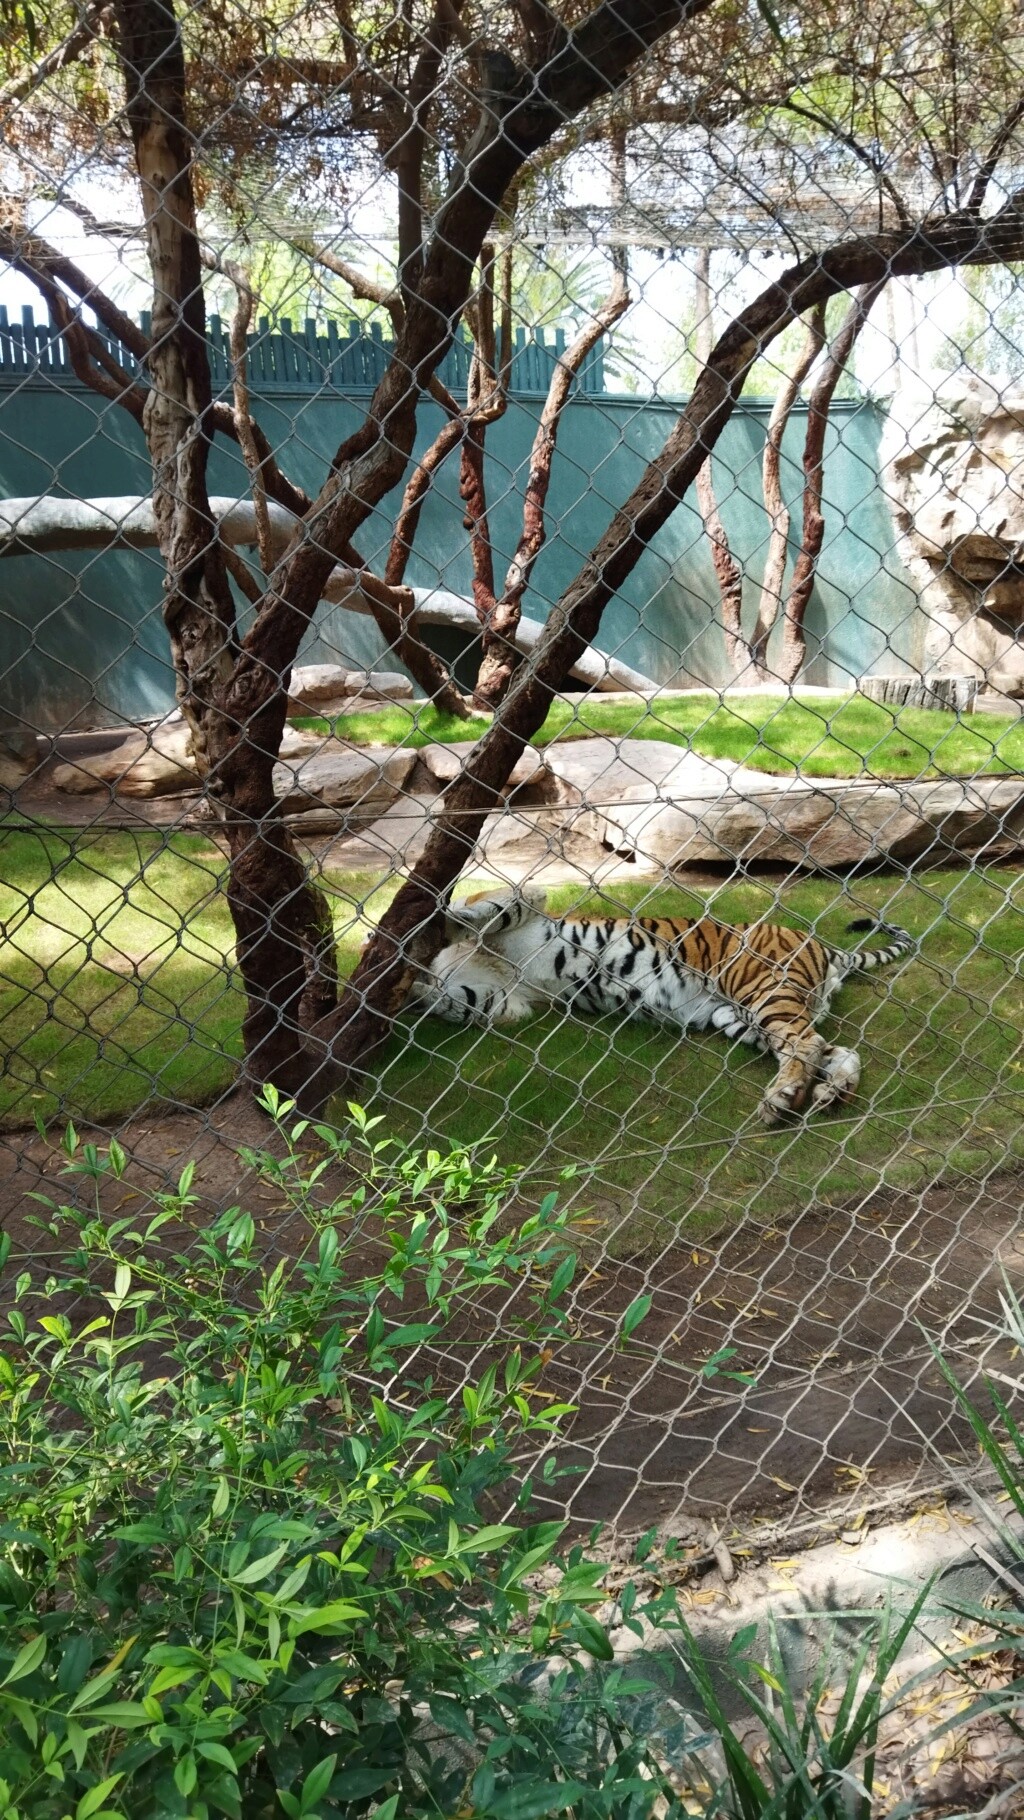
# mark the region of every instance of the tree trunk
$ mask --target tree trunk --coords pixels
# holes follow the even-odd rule
[[[735,676],[742,680],[754,680],[750,673],[751,653],[742,631],[742,573],[733,556],[717,502],[710,454],[695,478],[698,506],[710,546],[713,565],[719,590],[727,656]],[[699,371],[707,365],[714,344],[713,303],[710,286],[710,250],[702,247],[698,251],[695,272],[695,355]]]
[[[802,544],[794,568],[783,621],[782,643],[776,673],[781,681],[791,686],[799,674],[806,658],[805,614],[811,598],[825,527],[822,505],[824,443],[832,397],[871,309],[885,287],[886,279],[865,286],[857,293],[828,352],[824,367],[810,398],[803,462],[804,476]]]
[[[752,665],[751,682],[767,680],[767,646],[781,608],[790,528],[790,516],[781,485],[781,447],[791,412],[803,382],[822,350],[825,339],[825,305],[818,305],[808,318],[806,338],[791,374],[782,382],[770,417],[763,459],[763,490],[765,506],[771,526],[757,619],[750,643]]]
[[[164,605],[181,707],[188,723],[197,767],[227,827],[231,859],[229,895],[247,1004],[244,1033],[247,1068],[254,1085],[271,1078],[288,1092],[304,1078],[300,1032],[330,1009],[337,996],[333,944],[324,942],[330,919],[325,898],[308,880],[287,832],[276,819],[272,769],[283,729],[286,693],[280,682],[270,703],[255,703],[251,716],[238,697],[224,710],[238,655],[233,603],[207,489],[212,397],[194,197],[190,173],[191,149],[185,118],[185,72],[181,38],[173,12],[162,0],[119,0],[120,47],[154,283],[152,342],[147,357],[151,383],[142,418],[153,467],[153,501],[159,545],[165,564]]]

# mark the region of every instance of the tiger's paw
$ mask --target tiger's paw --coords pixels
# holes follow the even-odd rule
[[[799,1103],[795,1103],[796,1095],[793,1090],[778,1094],[766,1093],[758,1108],[758,1115],[762,1123],[768,1126],[774,1126],[803,1113],[805,1095],[800,1096]]]
[[[835,1047],[830,1051],[812,1092],[811,1098],[814,1109],[824,1109],[831,1105],[845,1103],[853,1097],[859,1085],[861,1073],[861,1064],[859,1056],[855,1050]]]

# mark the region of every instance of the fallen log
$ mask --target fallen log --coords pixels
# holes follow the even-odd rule
[[[0,557],[70,550],[104,550],[120,547],[143,549],[155,547],[158,541],[152,502],[147,496],[113,496],[81,500],[43,496],[0,500]],[[474,603],[445,589],[414,588],[413,625],[446,627],[475,636],[481,631]],[[589,688],[655,694],[657,683],[617,660],[588,646],[570,673]],[[255,512],[251,502],[216,496],[209,501],[223,541],[232,545],[256,545]],[[372,606],[361,587],[359,570],[338,564],[325,584],[322,598],[349,611],[372,617]],[[278,503],[267,501],[276,552],[282,553],[300,522]],[[540,622],[521,618],[513,639],[517,649],[528,655],[536,647],[544,628]]]

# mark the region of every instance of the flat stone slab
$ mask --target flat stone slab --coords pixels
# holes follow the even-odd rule
[[[197,791],[199,782],[190,749],[190,730],[177,710],[149,729],[133,731],[101,750],[83,750],[54,768],[51,781],[57,790],[78,796],[95,792],[112,792],[119,797],[143,798]],[[282,739],[281,756],[295,758],[313,752],[323,743],[320,735],[287,728]],[[92,736],[109,742],[110,735]]]
[[[414,686],[409,678],[400,673],[352,671],[338,665],[321,664],[300,666],[293,669],[290,687],[288,709],[289,716],[339,713],[353,710],[354,698],[360,698],[373,701],[412,699]]]
[[[565,783],[549,766],[544,752],[527,746],[499,794],[501,800],[513,803],[518,807],[541,806],[570,799]],[[474,748],[471,744],[446,744],[434,743],[419,749],[417,768],[411,783],[411,789],[433,793],[441,791],[458,776]]]
[[[274,770],[275,791],[290,823],[306,832],[324,832],[343,825],[375,820],[394,802],[407,783],[418,758],[414,749],[379,746],[352,748],[339,741],[318,739],[316,752],[294,764],[279,761]],[[299,817],[316,817],[306,825],[292,820]]]
[[[1024,845],[1024,776],[953,778],[922,782],[863,779],[837,780],[769,776],[726,760],[710,761],[657,741],[596,739],[555,745],[545,750],[550,768],[581,792],[577,831],[624,857],[672,868],[744,861],[801,865],[814,869],[837,869],[884,859],[898,860],[984,850],[994,857]]]

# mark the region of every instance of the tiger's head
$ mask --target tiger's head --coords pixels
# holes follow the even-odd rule
[[[525,884],[520,886],[500,886],[476,893],[448,906],[446,919],[449,930],[455,935],[472,934],[478,938],[504,933],[519,926],[545,909],[547,893],[542,886]]]

